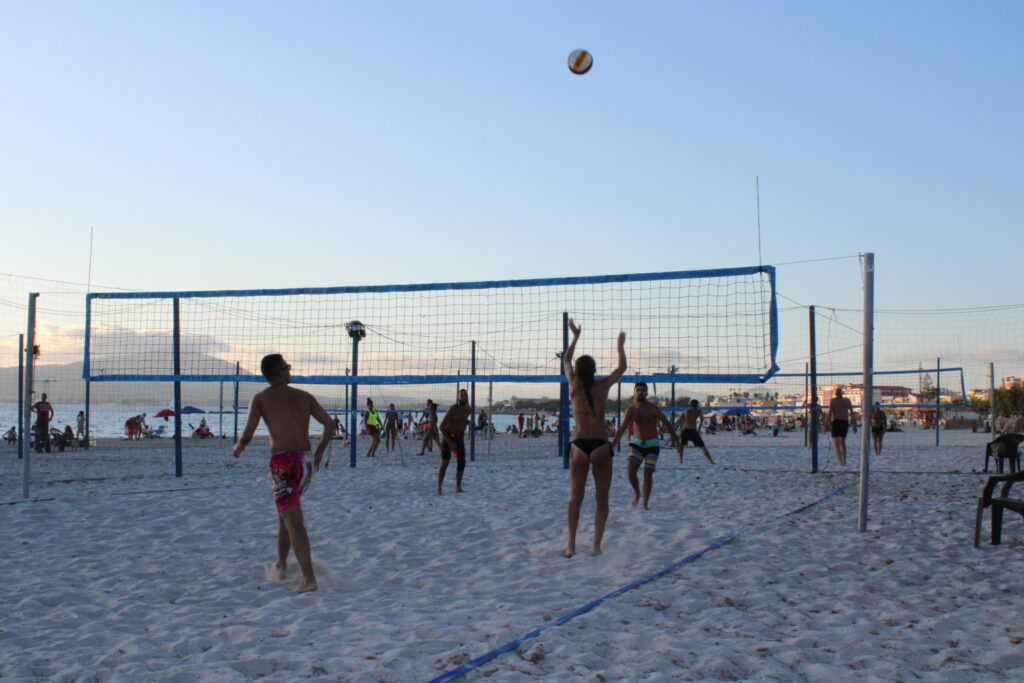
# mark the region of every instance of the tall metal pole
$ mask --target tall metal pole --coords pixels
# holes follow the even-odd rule
[[[91,442],[91,381],[87,378],[85,381],[85,408],[84,435],[84,449],[89,450]]]
[[[873,335],[874,313],[874,253],[866,253],[864,257],[863,363],[862,376],[863,391],[862,398],[860,489],[858,523],[858,529],[862,532],[866,531],[869,489],[869,472],[871,445],[871,417],[873,409]]]
[[[804,416],[805,418],[803,427],[804,439],[804,447],[808,446],[809,407],[810,406],[809,397],[809,364],[805,362],[805,399],[804,406],[805,404]]]
[[[622,387],[621,382],[617,382],[617,397],[616,408],[617,412],[616,423],[616,430],[622,425]],[[621,452],[621,441],[617,446],[617,452]]]
[[[24,395],[25,342],[25,334],[19,334],[18,351],[18,418],[16,430],[18,455],[18,459],[23,459],[24,455],[22,449],[23,438],[24,434],[23,429],[24,421],[24,410],[25,406]]]
[[[350,428],[349,432],[350,442],[350,467],[355,467],[357,462],[357,448],[358,424],[357,420],[358,412],[357,408],[358,402],[358,345],[365,332],[361,322],[353,321],[346,325],[353,342],[351,376],[352,374],[351,394],[352,410],[350,414]]]
[[[236,443],[239,435],[239,383],[236,378],[234,385],[234,396],[233,401],[234,423],[234,439]],[[235,374],[237,378],[240,374],[240,362],[236,361]]]
[[[995,439],[996,433],[996,406],[995,383],[995,378],[994,363],[990,362],[990,433],[993,440]]]
[[[569,392],[564,365],[565,354],[568,347],[568,313],[563,311],[562,320],[562,345],[560,369],[559,371],[562,379],[560,383],[559,406],[558,452],[562,455],[564,469],[569,469],[569,453],[568,449],[569,433]]]
[[[940,444],[940,425],[941,417],[940,413],[941,395],[941,359],[937,357],[937,367],[935,391],[935,444],[937,448]]]
[[[818,472],[819,449],[818,444],[819,422],[819,412],[817,378],[816,347],[816,330],[815,307],[810,305],[809,310],[810,363],[810,395],[811,407],[810,422],[812,473]]]
[[[470,403],[471,407],[470,426],[470,461],[475,461],[475,441],[476,431],[475,427],[476,421],[476,380],[471,381],[470,392]],[[476,372],[476,341],[471,341],[471,373],[475,378]]]
[[[175,477],[182,477],[182,453],[181,384],[180,380],[175,379],[173,386],[175,421]],[[181,370],[180,325],[180,299],[174,297],[173,302],[173,370],[176,377],[180,376]]]
[[[669,418],[672,423],[675,424],[676,395],[676,387],[674,377],[671,383],[671,406]],[[669,368],[669,372],[674,375],[678,369],[674,364]]]
[[[219,428],[218,433],[222,438],[224,434],[223,427],[223,415],[224,417],[223,402],[224,384],[222,380],[219,384]]]
[[[29,437],[31,426],[31,407],[33,388],[35,334],[36,330],[36,303],[39,293],[29,293],[28,298],[28,315],[26,333],[24,372],[23,407],[22,429],[23,433],[22,446],[22,488],[23,498],[29,498],[30,455]]]

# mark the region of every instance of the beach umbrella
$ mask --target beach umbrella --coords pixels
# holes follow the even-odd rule
[[[181,411],[182,414],[201,414],[207,412],[199,408],[192,406],[185,406]]]
[[[157,418],[164,418],[176,415],[173,410],[165,408],[166,409],[162,409],[153,415],[152,417]]]

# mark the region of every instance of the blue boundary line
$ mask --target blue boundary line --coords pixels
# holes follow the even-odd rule
[[[442,683],[458,678],[505,653],[520,646],[526,641],[537,637],[546,630],[563,624],[597,607],[608,600],[642,585],[700,557],[719,547],[723,546],[763,524],[775,522],[788,516],[796,514],[812,507],[853,486],[849,484],[835,489],[824,496],[816,500],[763,522],[753,524],[741,530],[720,538],[704,548],[648,576],[615,590],[560,617],[549,624],[536,629],[515,640],[509,642],[480,657],[447,672],[435,678],[431,679],[429,683]]]

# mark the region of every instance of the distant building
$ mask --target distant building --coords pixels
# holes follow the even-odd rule
[[[1001,389],[1007,389],[1020,388],[1024,383],[1024,378],[1017,376],[1008,376],[1001,379]]]

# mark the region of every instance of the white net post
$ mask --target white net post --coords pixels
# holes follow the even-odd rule
[[[871,416],[873,408],[873,375],[874,289],[874,253],[867,253],[864,257],[863,364],[863,386],[861,420],[861,459],[858,528],[861,532],[866,531],[869,488],[869,472],[871,445]]]

